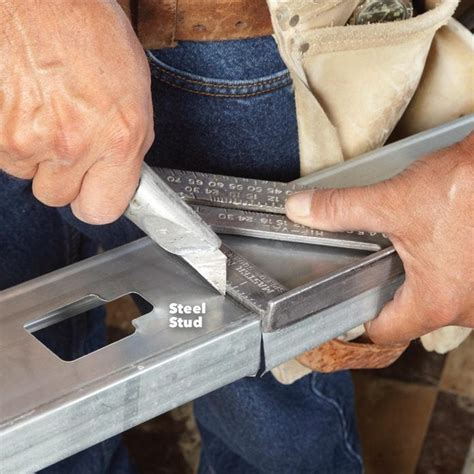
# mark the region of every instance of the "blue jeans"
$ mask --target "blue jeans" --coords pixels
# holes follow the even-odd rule
[[[299,176],[297,131],[291,81],[271,37],[252,40],[211,43],[183,43],[175,49],[150,52],[155,113],[156,141],[146,158],[149,163],[161,166],[288,181]],[[195,401],[195,411],[203,442],[200,470],[201,474],[304,473],[360,473],[362,469],[354,418],[353,392],[349,373],[341,372],[327,375],[313,373],[290,386],[280,385],[270,373],[261,378],[246,378],[204,396]],[[108,226],[87,226],[73,217],[69,208],[55,209],[44,207],[33,198],[30,183],[0,174],[0,288],[6,288],[94,254],[98,245],[109,249],[141,237],[140,231],[124,218]],[[91,312],[78,319],[65,321],[59,327],[43,329],[38,336],[65,359],[74,359],[103,345],[105,341],[104,319]],[[45,473],[89,474],[102,473],[130,473],[132,469],[119,437],[114,437],[45,469]]]

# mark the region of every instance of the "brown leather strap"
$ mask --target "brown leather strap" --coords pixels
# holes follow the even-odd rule
[[[178,12],[177,5],[177,0],[138,0],[138,5],[136,17],[137,34],[142,44],[145,48],[156,49],[175,46],[177,16]]]
[[[173,46],[180,40],[203,41],[212,41],[251,38],[272,34],[272,26],[266,0],[117,0],[130,18],[140,40],[145,48],[155,49]]]
[[[179,0],[178,5],[176,36],[177,40],[209,41],[237,39],[262,36],[272,34],[272,29],[269,11],[265,0]]]
[[[408,344],[401,344],[393,346],[382,346],[371,343],[359,342],[346,342],[334,339],[310,351],[304,353],[296,358],[300,363],[314,371],[323,372],[331,372],[348,369],[368,369],[383,368],[388,366],[398,359],[408,346]]]

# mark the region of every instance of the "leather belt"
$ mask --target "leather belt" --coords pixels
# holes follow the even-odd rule
[[[175,46],[177,41],[212,41],[250,38],[269,35],[273,32],[271,23],[270,14],[265,0],[117,0],[129,17],[140,40],[145,48],[155,49]]]

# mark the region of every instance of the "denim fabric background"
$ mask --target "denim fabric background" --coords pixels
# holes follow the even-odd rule
[[[182,45],[178,50],[150,51],[152,75],[154,82],[155,121],[157,134],[156,147],[152,150],[161,166],[214,172],[239,176],[288,181],[299,177],[299,166],[296,122],[290,77],[272,41],[267,39],[245,41],[245,47],[236,47],[237,42],[224,42],[208,44],[193,43]]]
[[[149,52],[153,83],[156,140],[146,159],[152,165],[288,181],[298,177],[299,169],[297,132],[291,81],[271,37],[252,40],[211,43],[183,43],[174,49]],[[352,387],[349,375],[345,372],[331,375],[313,374],[290,386],[280,385],[270,373],[260,379],[244,379],[196,400],[196,414],[203,437],[201,472],[223,474],[282,473],[357,473],[362,471],[355,428]],[[91,226],[78,221],[67,207],[57,210],[47,208],[33,199],[30,182],[0,175],[0,288],[5,288],[69,264],[73,261],[93,254],[99,244],[107,249],[126,243],[143,235],[135,226],[123,218],[111,225]],[[81,318],[65,322],[59,329],[42,331],[41,338],[58,351],[63,358],[73,359],[102,345],[105,340],[103,313],[93,311]],[[125,451],[116,437],[43,470],[48,473],[131,473]]]

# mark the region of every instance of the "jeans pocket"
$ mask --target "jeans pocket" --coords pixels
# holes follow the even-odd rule
[[[159,81],[172,87],[196,94],[213,97],[221,98],[238,99],[256,96],[272,92],[290,85],[291,81],[290,74],[286,69],[270,74],[266,76],[252,79],[222,79],[205,77],[185,71],[177,69],[161,61],[150,50],[148,54],[152,76]]]
[[[290,180],[299,176],[298,139],[292,83],[288,71],[284,69],[257,77],[242,78],[242,71],[227,74],[225,79],[204,75],[203,57],[198,58],[194,69],[187,64],[187,70],[177,68],[175,62],[171,65],[162,61],[152,51],[148,53],[152,75],[152,85],[156,140],[146,160],[160,166],[265,179]]]

